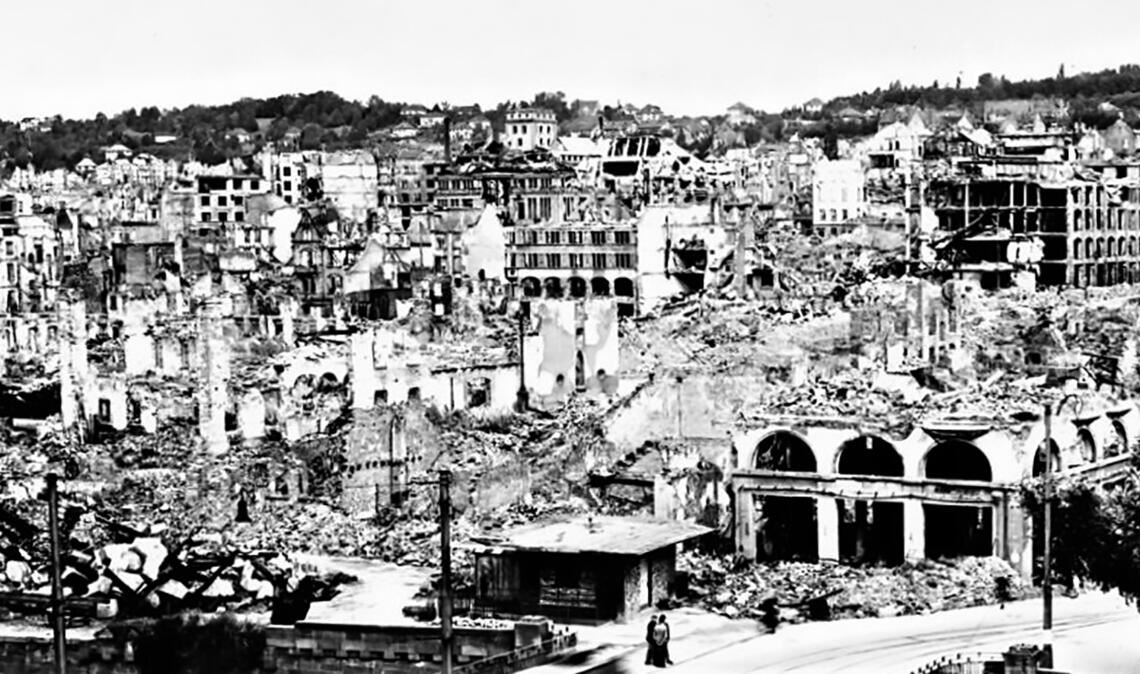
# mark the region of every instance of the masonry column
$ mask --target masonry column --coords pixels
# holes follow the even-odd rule
[[[146,335],[146,325],[144,324],[142,312],[128,304],[124,316],[124,331],[125,335],[124,346],[125,369],[128,376],[137,375],[143,375],[155,368],[154,347],[154,340]]]
[[[818,544],[817,548],[819,561],[839,562],[839,532],[838,509],[836,499],[828,497],[816,497],[816,511]]]
[[[291,347],[295,346],[295,318],[297,305],[295,301],[291,299],[285,299],[280,302],[279,306],[279,310],[282,320],[282,332],[281,337],[283,342],[287,345]]]
[[[65,429],[77,424],[80,440],[86,436],[86,415],[84,408],[88,362],[86,344],[86,314],[85,300],[67,291],[67,295],[58,304],[60,331],[59,345],[61,400],[61,419]]]
[[[1002,494],[995,492],[994,497],[994,503],[990,508],[992,539],[992,555],[1001,558],[1006,558],[1006,553],[1007,549],[1006,544],[1007,537],[1006,530],[1006,510],[1005,499]]]
[[[737,488],[734,500],[735,510],[734,514],[736,527],[736,542],[737,550],[741,555],[750,560],[755,560],[757,555],[756,544],[755,519],[755,496],[753,492]]]
[[[915,561],[925,557],[925,515],[922,501],[915,500],[906,500],[903,505],[904,535],[904,556],[907,561]]]
[[[374,406],[376,385],[375,380],[375,366],[373,354],[374,337],[370,328],[350,335],[350,346],[349,369],[352,391],[352,405],[354,409],[369,409]]]
[[[229,366],[229,356],[226,348],[222,324],[222,303],[215,299],[210,299],[200,308],[199,319],[200,368],[198,390],[199,420],[199,432],[205,443],[207,452],[214,455],[225,453],[228,448],[228,439],[225,427],[225,416],[228,398]]]

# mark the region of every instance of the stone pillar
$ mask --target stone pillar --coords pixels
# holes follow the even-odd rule
[[[61,300],[58,305],[60,329],[59,343],[61,400],[61,420],[65,428],[79,423],[80,438],[85,437],[86,415],[84,408],[88,364],[86,344],[86,318],[85,303],[82,298],[67,297]]]
[[[142,375],[153,369],[155,364],[153,339],[145,334],[146,327],[143,322],[140,312],[128,309],[124,314],[124,330],[125,334],[124,349],[125,370],[127,375]]]
[[[1015,502],[1011,501],[1007,526],[1007,534],[1009,538],[1009,561],[1012,567],[1019,571],[1023,579],[1028,580],[1032,578],[1033,568],[1033,552],[1032,543],[1034,534],[1032,518]]]
[[[295,327],[296,303],[291,299],[280,302],[279,309],[282,320],[282,331],[281,338],[284,343],[291,347],[295,345]]]
[[[993,556],[1005,559],[1008,557],[1007,553],[1006,508],[1005,498],[1001,495],[995,493],[994,505],[990,507],[991,519],[991,529],[993,538],[992,545],[992,552]]]
[[[925,515],[922,501],[908,500],[903,503],[904,535],[904,556],[907,561],[915,561],[925,557]]]
[[[225,415],[227,407],[230,363],[222,326],[222,304],[215,300],[209,300],[201,307],[199,315],[199,335],[200,365],[198,385],[199,433],[205,443],[207,452],[214,454],[224,453],[228,448],[228,439],[225,427]]]
[[[669,484],[662,474],[654,475],[654,517],[661,519],[675,519],[676,504]]]
[[[818,547],[818,556],[821,561],[839,562],[839,532],[838,509],[836,499],[828,497],[816,497],[816,504]]]
[[[737,489],[734,500],[735,510],[734,514],[736,527],[736,542],[737,552],[749,560],[755,560],[757,555],[756,545],[755,516],[755,496],[752,492]]]
[[[350,335],[349,375],[351,379],[352,395],[352,405],[354,409],[369,409],[373,407],[376,387],[375,364],[373,355],[374,335],[370,329]]]

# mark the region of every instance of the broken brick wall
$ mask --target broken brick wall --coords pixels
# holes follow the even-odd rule
[[[342,488],[341,505],[348,512],[359,515],[371,514],[382,508],[398,505],[408,496],[408,480],[417,473],[435,465],[442,449],[438,432],[427,418],[422,407],[417,405],[402,405],[354,411],[354,420],[345,437],[345,471]]]
[[[531,493],[532,483],[531,469],[526,460],[520,457],[511,457],[501,463],[488,468],[475,484],[472,501],[472,506],[481,511],[491,511],[521,501]]]
[[[770,386],[763,377],[745,376],[694,374],[686,377],[679,382],[674,377],[666,376],[654,380],[607,418],[607,437],[621,452],[630,452],[647,441],[686,437],[705,438],[726,435],[725,429],[733,428],[735,413],[746,399],[757,399]]]

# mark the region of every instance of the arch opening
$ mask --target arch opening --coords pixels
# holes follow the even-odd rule
[[[1127,431],[1122,422],[1115,419],[1112,423],[1113,431],[1105,448],[1104,457],[1106,459],[1128,453],[1129,443]]]
[[[561,280],[556,277],[549,277],[543,282],[543,287],[546,297],[552,299],[560,299],[563,295],[563,289]]]
[[[1046,469],[1045,458],[1046,454],[1044,441],[1038,447],[1035,453],[1031,473],[1034,478],[1044,474]],[[1047,453],[1051,456],[1052,462],[1052,470],[1054,473],[1062,471],[1063,466],[1061,452],[1056,442],[1052,440],[1049,441],[1050,451]]]
[[[1095,441],[1090,431],[1086,428],[1080,428],[1077,434],[1077,442],[1081,458],[1085,462],[1095,462],[1097,459],[1097,450]]]
[[[575,276],[570,278],[568,282],[569,289],[569,293],[572,298],[582,298],[586,297],[587,291],[587,284],[584,279]]]
[[[949,558],[967,556],[990,556],[993,552],[993,506],[971,506],[924,504],[925,534],[925,553],[928,558]],[[923,475],[929,479],[962,480],[992,482],[992,468],[984,453],[974,443],[953,439],[938,443],[928,451],[924,460]]]
[[[537,278],[531,277],[527,277],[521,280],[521,288],[525,297],[539,297],[541,294],[541,285]]]
[[[860,500],[838,500],[839,516],[839,553],[841,561],[854,564],[874,563],[901,564],[904,560],[904,518],[903,503]],[[836,472],[846,475],[887,476],[903,477],[903,460],[891,443],[877,436],[865,435],[849,440],[839,447]]]
[[[610,284],[607,278],[601,277],[596,277],[591,280],[591,290],[593,295],[598,296],[610,296]]]
[[[754,519],[758,560],[788,560],[817,561],[818,555],[816,501],[813,497],[761,496],[755,499]],[[753,464],[757,469],[773,471],[817,472],[817,463],[813,450],[803,438],[788,431],[777,431],[761,439],[755,448]]]

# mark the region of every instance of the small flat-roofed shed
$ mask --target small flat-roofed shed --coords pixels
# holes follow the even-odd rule
[[[539,614],[564,622],[601,622],[624,619],[668,596],[671,591],[675,570],[677,545],[708,534],[712,529],[687,522],[650,518],[596,516],[572,518],[520,527],[509,531],[491,544],[476,549],[475,610],[482,613],[509,615]]]

